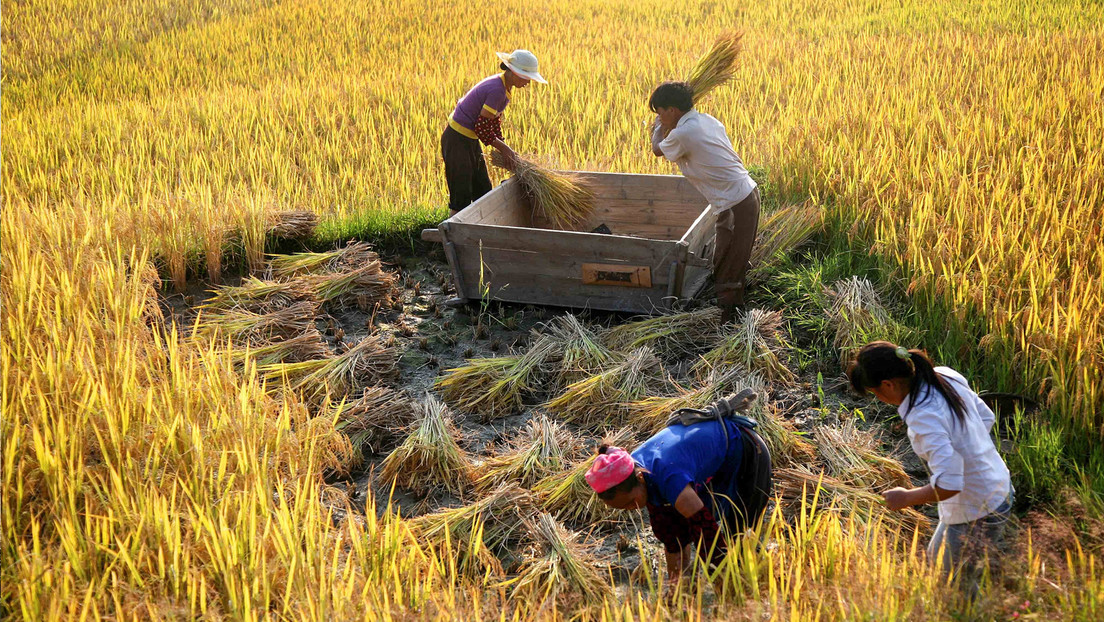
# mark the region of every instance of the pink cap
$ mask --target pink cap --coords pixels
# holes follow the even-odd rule
[[[630,454],[621,448],[615,447],[609,447],[605,453],[597,456],[585,475],[586,481],[596,493],[601,493],[625,481],[634,472],[635,464]]]

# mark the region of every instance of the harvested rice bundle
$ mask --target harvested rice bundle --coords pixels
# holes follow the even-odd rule
[[[549,514],[543,513],[527,524],[534,541],[533,552],[518,576],[501,584],[513,587],[513,596],[527,602],[545,602],[563,593],[579,594],[585,602],[600,602],[611,593],[611,585],[596,569],[597,561],[587,549],[580,545],[578,534],[563,527]]]
[[[828,426],[820,426],[813,433],[818,453],[826,466],[828,473],[850,485],[867,488],[882,489],[898,486],[911,486],[910,479],[899,462],[879,452],[880,443],[873,433],[858,429],[849,418],[840,427]]]
[[[594,493],[585,479],[585,475],[595,459],[596,453],[574,465],[566,471],[546,477],[533,486],[533,493],[540,499],[541,505],[545,510],[554,514],[561,520],[577,526],[591,526],[599,522],[615,522],[624,520],[624,514],[605,505]],[[623,448],[628,452],[634,448],[634,432],[630,427],[624,427],[606,436],[601,443]]]
[[[397,362],[396,347],[384,346],[381,336],[373,335],[366,338],[342,354],[332,358],[306,361],[297,363],[278,363],[262,367],[261,371],[267,379],[284,383],[287,387],[311,401],[320,402],[327,396],[342,396],[380,382],[393,380],[397,375]]]
[[[356,269],[340,273],[305,275],[297,278],[295,282],[300,283],[302,288],[318,300],[343,308],[355,304],[362,309],[366,309],[372,304],[377,302],[390,303],[395,283],[395,276],[382,269],[379,261],[373,261]]]
[[[840,350],[841,363],[845,363],[866,343],[875,339],[906,343],[915,339],[915,334],[908,328],[895,321],[871,282],[863,277],[854,276],[839,281],[825,291],[832,305],[827,311],[830,322],[835,328],[836,332],[833,345]]]
[[[823,227],[823,210],[813,205],[792,205],[764,214],[760,222],[750,261],[752,268],[747,272],[746,280],[749,285],[759,282],[768,274],[770,268],[792,251],[806,242]]]
[[[713,369],[697,386],[692,388],[678,387],[678,395],[663,397],[652,396],[627,404],[627,420],[630,425],[652,435],[662,429],[675,411],[684,408],[703,408],[737,390],[738,380],[748,373],[744,369],[733,367]]]
[[[699,101],[715,88],[731,80],[736,72],[736,62],[741,49],[740,42],[743,34],[732,31],[721,34],[706,54],[699,59],[686,81],[690,85],[695,103]]]
[[[372,250],[370,243],[356,242],[333,251],[317,253],[310,252],[273,256],[269,263],[270,271],[274,279],[287,279],[305,274],[320,273],[338,273],[358,269],[370,263],[379,261],[379,255]]]
[[[428,542],[439,549],[451,548],[461,572],[480,574],[490,571],[501,573],[502,568],[498,558],[509,558],[513,549],[526,534],[525,520],[536,512],[536,505],[531,494],[518,486],[508,484],[499,487],[481,499],[469,505],[441,510],[412,519],[410,524],[420,542]]]
[[[237,286],[223,286],[213,291],[217,292],[200,308],[214,310],[227,310],[236,309],[247,310],[257,314],[265,314],[287,308],[300,301],[311,301],[313,297],[296,283],[267,281],[254,277],[247,277]]]
[[[753,309],[745,313],[741,313],[728,333],[720,338],[714,348],[702,356],[692,369],[695,374],[701,376],[713,370],[726,368],[734,365],[741,366],[749,370],[762,372],[769,381],[789,381],[793,379],[793,374],[779,359],[777,352],[783,346],[779,331],[782,321],[780,312],[760,309]]]
[[[305,334],[315,328],[315,319],[318,314],[319,303],[312,301],[304,301],[267,313],[257,313],[244,308],[234,308],[201,315],[196,324],[195,333],[203,336],[227,338],[238,344],[251,344],[258,345],[276,340],[283,340]]]
[[[371,387],[365,389],[361,397],[353,401],[341,402],[335,405],[333,415],[337,421],[337,429],[349,437],[351,444],[358,453],[363,454],[365,449],[374,452],[379,452],[393,442],[399,432],[409,427],[416,419],[419,407],[416,402],[400,391],[385,387]]]
[[[622,362],[583,380],[571,384],[558,396],[545,404],[549,411],[564,421],[572,422],[591,427],[622,424],[630,413],[627,404],[642,399],[650,390],[665,386],[662,366],[649,348],[637,348]]]
[[[530,421],[525,431],[514,440],[512,449],[505,454],[488,459],[485,463],[483,473],[476,482],[477,489],[485,490],[506,482],[516,483],[526,488],[532,487],[539,479],[561,471],[567,466],[567,454],[579,443],[562,424],[554,422],[543,414]]]
[[[498,416],[506,415],[521,409],[525,398],[537,392],[546,373],[547,366],[558,354],[556,343],[550,339],[537,339],[524,355],[481,359],[467,359],[467,365],[447,370],[445,375],[436,379],[435,386],[447,401],[462,411],[481,414],[485,421]]]
[[[518,155],[513,172],[524,193],[529,200],[534,211],[548,223],[551,228],[563,230],[576,230],[587,222],[593,213],[596,197],[593,189],[581,176],[552,171]],[[491,163],[501,168],[506,168],[504,157],[497,149],[491,152]]]
[[[561,388],[580,380],[603,368],[607,367],[619,359],[619,355],[611,350],[602,343],[599,334],[584,324],[571,313],[553,319],[545,329],[545,334],[556,340],[561,352],[559,359],[559,368],[554,379],[555,386]]]
[[[440,488],[458,495],[471,481],[469,460],[455,441],[458,433],[444,404],[428,396],[421,406],[422,415],[412,433],[382,461],[380,474],[382,479],[419,494]]]
[[[301,335],[284,340],[271,342],[259,346],[246,348],[233,351],[232,357],[236,363],[242,364],[247,360],[253,360],[260,367],[281,363],[301,362],[328,358],[332,355],[330,349],[317,329],[311,327],[308,331]]]
[[[309,237],[313,234],[319,220],[318,215],[312,212],[295,210],[297,211],[269,212],[266,216],[266,235],[277,238],[286,239],[301,239]]]
[[[862,522],[878,521],[892,528],[899,528],[909,532],[918,530],[925,531],[930,527],[929,519],[912,507],[896,513],[886,510],[881,496],[867,489],[853,487],[838,479],[821,472],[815,472],[802,465],[789,468],[775,468],[772,473],[776,495],[780,496],[782,503],[792,510],[800,508],[803,500],[815,501],[815,506],[825,510],[837,510],[846,515],[853,516]]]
[[[626,352],[645,346],[652,348],[656,353],[665,358],[677,358],[696,353],[703,347],[715,340],[720,323],[720,310],[714,306],[689,312],[685,312],[645,319],[613,327],[605,334],[605,344],[612,350]]]

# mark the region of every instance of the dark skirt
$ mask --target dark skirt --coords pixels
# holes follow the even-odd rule
[[[452,213],[458,212],[491,190],[492,186],[482,149],[478,140],[466,137],[447,125],[441,137],[441,152],[445,167],[445,175],[449,193],[449,208]]]

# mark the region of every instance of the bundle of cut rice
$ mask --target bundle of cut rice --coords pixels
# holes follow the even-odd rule
[[[517,486],[508,484],[499,487],[481,499],[469,505],[441,510],[412,519],[410,524],[420,542],[426,542],[451,555],[439,555],[443,559],[456,558],[458,570],[471,575],[484,575],[488,572],[502,573],[501,559],[510,559],[513,549],[526,536],[525,520],[536,513],[536,506],[531,493]]]
[[[380,475],[383,480],[418,493],[427,493],[435,489],[443,489],[455,494],[462,492],[471,481],[470,461],[454,440],[458,434],[445,405],[431,397],[427,397],[420,409],[422,414],[411,434],[382,461]]]
[[[746,370],[736,367],[714,369],[693,388],[677,387],[678,395],[661,397],[653,396],[627,404],[626,408],[628,412],[627,419],[628,424],[649,434],[653,434],[664,428],[674,412],[683,408],[703,408],[736,391],[741,378],[747,375]]]
[[[910,486],[911,482],[900,463],[892,458],[882,454],[879,450],[880,443],[873,433],[858,429],[850,418],[838,427],[828,426],[819,426],[813,433],[818,453],[826,466],[828,473],[850,485],[866,488],[883,489],[899,486]]]
[[[296,283],[267,281],[253,277],[247,277],[237,286],[225,286],[215,289],[215,294],[200,308],[210,310],[244,310],[259,314],[266,314],[290,307],[295,303],[303,301],[312,302],[312,295],[303,289]]]
[[[759,396],[744,413],[758,421],[756,431],[764,440],[771,452],[772,460],[776,465],[805,464],[815,460],[815,450],[794,427],[792,423],[778,416],[768,398],[770,391],[761,373],[756,372],[733,377],[730,388],[725,393],[734,393],[749,389]]]
[[[268,342],[257,346],[247,346],[233,351],[233,357],[236,363],[242,364],[247,360],[253,360],[260,367],[281,363],[290,363],[308,361],[316,359],[325,359],[331,356],[330,350],[319,331],[312,327],[302,334],[288,339]]]
[[[196,334],[210,337],[227,338],[238,344],[250,344],[257,345],[290,338],[305,334],[314,329],[320,304],[313,301],[303,301],[266,313],[257,313],[245,308],[234,308],[202,314],[197,321],[195,329]]]
[[[555,388],[561,388],[580,380],[612,364],[620,358],[619,354],[612,351],[602,343],[599,333],[581,322],[577,317],[571,314],[555,317],[544,329],[543,335],[554,340],[560,350],[559,367],[555,374],[554,383]]]
[[[771,268],[783,259],[791,252],[805,243],[823,228],[823,210],[814,205],[790,205],[764,214],[760,220],[757,237],[752,252],[750,262],[752,266],[745,277],[748,284],[758,283],[768,274]]]
[[[630,413],[627,404],[641,399],[651,390],[664,387],[666,382],[661,365],[649,348],[638,348],[628,355],[624,361],[594,375],[569,385],[562,393],[546,404],[547,409],[563,421],[574,422],[587,427],[596,427],[622,424]]]
[[[697,103],[715,88],[729,81],[736,75],[736,63],[741,49],[740,42],[743,34],[730,31],[721,34],[706,54],[698,60],[686,81],[690,86],[693,93],[693,101]]]
[[[652,348],[655,352],[666,359],[679,358],[695,354],[703,347],[715,340],[720,323],[720,310],[714,306],[693,311],[655,317],[615,326],[605,334],[605,345],[616,351],[626,352],[645,346]]]
[[[533,487],[533,492],[540,500],[542,507],[547,511],[554,513],[559,519],[574,525],[592,527],[595,523],[623,520],[624,514],[605,505],[595,494],[585,479],[585,474],[592,464],[597,453],[573,465],[566,471],[545,477]],[[604,437],[602,443],[631,451],[634,447],[634,432],[631,428],[625,427]]]
[[[355,450],[362,454],[366,449],[372,452],[379,452],[392,443],[401,431],[407,429],[416,419],[420,407],[403,392],[385,387],[371,387],[366,389],[360,397],[352,401],[342,401],[335,404],[332,414],[337,419],[337,429],[348,436]]]
[[[527,523],[534,544],[519,575],[500,585],[512,587],[514,597],[530,603],[546,603],[562,593],[577,595],[587,602],[600,602],[611,594],[611,584],[596,569],[597,561],[587,549],[580,545],[578,534],[563,527],[549,514],[543,513]]]
[[[579,443],[563,425],[552,421],[546,415],[542,415],[531,420],[525,430],[514,440],[510,451],[487,460],[476,483],[477,488],[485,490],[507,482],[516,483],[526,488],[532,487],[539,479],[561,471],[566,467],[569,454],[578,447]]]
[[[339,398],[372,385],[393,380],[397,377],[397,355],[395,346],[386,346],[378,335],[371,335],[337,357],[293,363],[277,363],[259,368],[268,380],[281,383],[310,401],[320,403],[327,395]]]
[[[535,212],[553,229],[568,230],[576,230],[588,222],[593,212],[596,198],[593,188],[579,175],[556,172],[540,166],[528,159],[518,156],[513,171],[514,175]],[[503,155],[497,150],[493,150],[491,156],[492,163],[501,168],[507,168]]]
[[[549,339],[537,339],[524,355],[467,360],[467,365],[447,370],[445,375],[436,379],[435,386],[449,403],[462,411],[481,414],[485,421],[495,417],[507,415],[521,409],[525,398],[539,391],[543,379],[547,376],[549,364],[558,354],[555,342]]]
[[[777,353],[783,346],[780,331],[782,320],[780,312],[754,309],[739,315],[731,328],[725,327],[726,334],[719,339],[713,349],[702,356],[692,369],[695,374],[701,376],[715,370],[735,366],[740,366],[749,370],[762,372],[770,381],[789,381],[793,379],[793,374],[780,360]]]
[[[780,497],[783,504],[790,512],[800,511],[807,504],[828,511],[838,511],[868,524],[877,522],[891,528],[904,530],[906,534],[916,531],[926,532],[930,527],[930,520],[919,512],[911,508],[896,512],[885,510],[883,497],[867,489],[853,487],[838,479],[821,472],[815,472],[802,464],[790,467],[774,469],[772,473],[776,495]]]
[[[298,277],[293,282],[297,283],[315,299],[343,308],[356,304],[362,310],[376,303],[390,304],[394,290],[395,280],[394,275],[382,269],[380,262],[376,260],[345,272],[314,274],[310,274]]]
[[[363,242],[355,242],[333,251],[316,253],[310,252],[273,256],[269,262],[269,268],[274,279],[287,279],[305,274],[330,273],[339,273],[359,269],[370,263],[379,262],[380,258],[372,249],[370,244]]]
[[[873,340],[884,340],[900,343],[909,343],[918,337],[912,330],[896,321],[883,303],[880,296],[870,281],[862,277],[854,276],[838,281],[825,291],[832,305],[827,311],[830,323],[836,330],[833,345],[840,350],[841,363],[846,364],[863,345]]]
[[[284,211],[282,212],[268,212],[266,216],[266,234],[271,237],[283,239],[304,239],[312,235],[319,220],[317,214],[309,211]]]

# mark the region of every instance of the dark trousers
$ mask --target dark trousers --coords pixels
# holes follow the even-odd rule
[[[760,195],[757,187],[744,199],[718,215],[716,223],[716,239],[713,260],[713,269],[719,306],[723,308],[744,304],[745,278],[757,232],[760,207]]]
[[[441,137],[441,152],[445,168],[445,175],[450,197],[449,208],[453,215],[484,195],[492,189],[491,181],[479,141],[462,135],[451,127],[446,127]]]

